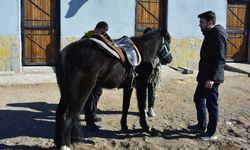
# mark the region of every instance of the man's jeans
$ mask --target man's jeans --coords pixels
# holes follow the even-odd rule
[[[218,97],[219,93],[218,90],[220,84],[218,83],[214,83],[212,88],[211,89],[205,88],[205,83],[198,83],[194,96],[194,100],[197,112],[198,127],[203,130],[206,129],[207,129],[206,133],[211,136],[215,134],[217,126],[218,118]],[[209,121],[207,126],[206,112],[206,108],[207,108],[209,115]]]

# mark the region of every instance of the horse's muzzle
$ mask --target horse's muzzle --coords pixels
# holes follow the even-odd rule
[[[170,54],[165,58],[164,57],[161,61],[161,64],[164,65],[168,64],[172,62],[172,55]]]

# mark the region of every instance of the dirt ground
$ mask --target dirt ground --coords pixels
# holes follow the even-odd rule
[[[218,133],[219,140],[211,142],[205,142],[197,140],[196,135],[187,130],[187,126],[196,123],[196,113],[193,101],[193,96],[196,85],[195,79],[191,78],[182,80],[169,80],[166,75],[162,75],[162,79],[158,89],[155,105],[156,117],[151,118],[147,118],[149,124],[154,130],[150,133],[140,132],[139,120],[137,110],[137,102],[133,93],[128,119],[128,125],[130,129],[127,133],[120,132],[120,122],[122,106],[122,91],[117,89],[111,90],[105,90],[98,106],[100,110],[99,114],[103,118],[102,122],[96,123],[101,127],[100,131],[95,132],[86,130],[84,121],[82,121],[83,133],[86,140],[84,143],[76,143],[72,145],[72,149],[80,150],[83,149],[99,149],[103,150],[116,149],[124,149],[139,150],[143,149],[150,150],[159,150],[210,149],[232,150],[243,149],[250,149],[250,77],[233,77],[227,78],[224,84],[220,86],[219,117]],[[35,150],[54,149],[53,136],[55,113],[55,109],[59,99],[59,92],[56,84],[41,84],[37,85],[0,86],[0,149],[26,149]]]

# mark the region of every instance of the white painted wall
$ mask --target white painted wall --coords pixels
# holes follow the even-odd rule
[[[62,0],[61,3],[61,36],[64,37],[78,37],[78,38],[82,37],[85,32],[90,30],[94,28],[96,24],[100,21],[106,21],[109,25],[109,30],[108,32],[112,38],[122,37],[123,35],[132,36],[134,35],[135,21],[135,0]]]
[[[198,14],[202,13],[206,11],[211,10],[215,12],[217,17],[217,23],[215,24],[219,24],[226,28],[227,10],[227,0],[168,0],[168,29],[171,34],[174,38],[199,38],[203,37],[200,31],[199,24]]]

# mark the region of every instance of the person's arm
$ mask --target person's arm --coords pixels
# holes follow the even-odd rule
[[[89,30],[91,31],[86,32],[84,36],[84,37],[89,38],[91,38],[94,34],[94,30]]]
[[[208,72],[208,81],[206,81],[211,83],[210,84],[214,84],[213,83],[213,81],[215,81],[218,76],[220,76],[221,73],[220,68],[221,70],[224,66],[225,62],[225,58],[226,42],[224,38],[219,35],[213,39],[213,43],[211,43],[211,52],[212,52],[209,65]],[[206,83],[207,84],[209,84],[210,83]],[[211,86],[213,85],[209,85]]]
[[[104,37],[108,39],[109,41],[113,43],[113,41],[107,33],[102,33]]]

